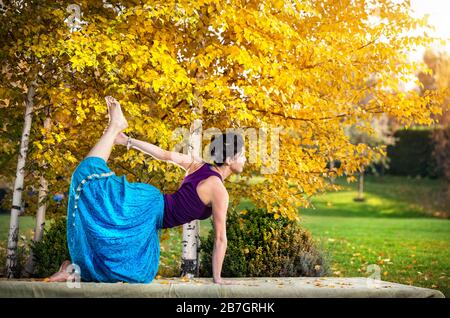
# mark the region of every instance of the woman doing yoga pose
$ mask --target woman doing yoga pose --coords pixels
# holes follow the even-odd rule
[[[221,278],[221,270],[227,246],[226,219],[229,197],[223,182],[230,174],[242,172],[246,159],[243,139],[240,134],[228,133],[213,137],[210,149],[215,164],[206,163],[202,158],[163,149],[155,145],[126,136],[123,132],[128,126],[118,101],[109,96],[105,98],[108,106],[109,123],[102,136],[73,172],[70,185],[67,212],[67,241],[71,260],[64,261],[59,271],[50,277],[48,281],[66,281],[74,277],[67,269],[70,264],[78,266],[82,281],[144,283],[150,283],[154,278],[158,269],[160,253],[158,230],[178,226],[196,219],[205,219],[212,216],[215,235],[212,259],[213,281],[218,284],[230,284]],[[157,159],[177,165],[187,172],[177,192],[170,194],[164,194],[157,188],[149,184],[137,182],[128,182],[125,175],[118,176],[106,165],[114,144],[135,148]]]

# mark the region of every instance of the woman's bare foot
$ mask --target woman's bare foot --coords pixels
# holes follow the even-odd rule
[[[68,272],[67,269],[68,266],[72,264],[71,263],[69,260],[67,260],[63,262],[59,269],[60,270],[48,278],[45,279],[45,281],[50,282],[66,282],[72,274],[73,273]]]
[[[109,122],[109,126],[112,126],[116,128],[120,131],[121,131],[125,130],[128,126],[127,120],[125,118],[121,109],[120,104],[116,99],[111,96],[110,96],[105,97],[105,98],[108,108]]]
[[[114,141],[114,144],[119,145],[127,145],[128,137],[127,135],[122,132],[120,132],[116,137]]]

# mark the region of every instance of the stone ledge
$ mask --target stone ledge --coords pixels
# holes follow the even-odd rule
[[[177,278],[155,279],[151,284],[95,283],[81,283],[79,288],[69,288],[66,283],[52,283],[28,280],[0,280],[0,297],[38,298],[43,297],[98,297],[105,298],[116,297],[125,298],[129,297],[142,298],[444,298],[443,294],[437,290],[422,288],[383,281],[371,283],[365,278],[325,278],[293,277],[291,278],[225,278],[240,283],[239,285],[219,285],[213,284],[211,278],[194,278],[188,281]]]

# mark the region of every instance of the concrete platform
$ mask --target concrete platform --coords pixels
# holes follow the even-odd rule
[[[100,283],[80,283],[79,288],[71,288],[65,283],[50,283],[41,281],[7,280],[0,280],[0,297],[18,297],[22,298],[47,297],[94,297],[108,298],[112,297],[161,298],[331,298],[443,298],[444,296],[440,291],[381,281],[370,281],[366,278],[317,278],[296,277],[292,278],[230,278],[226,279],[241,283],[237,285],[219,285],[213,284],[211,278],[194,278],[190,280],[184,280],[179,278],[155,279],[151,284],[128,284],[118,283],[114,284]]]

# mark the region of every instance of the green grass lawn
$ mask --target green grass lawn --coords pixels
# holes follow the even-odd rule
[[[21,236],[28,238],[32,238],[34,230],[35,222],[35,218],[31,216],[20,216],[19,219],[19,232]],[[10,221],[10,216],[7,214],[0,214],[0,242],[4,243],[8,237]]]
[[[345,190],[316,197],[313,201],[316,209],[305,209],[301,211],[303,225],[310,230],[321,246],[329,252],[334,276],[358,276],[367,277],[374,272],[367,273],[367,265],[374,264],[379,266],[381,279],[389,281],[441,290],[446,296],[450,298],[450,220],[435,218],[430,215],[449,211],[444,200],[438,200],[434,194],[439,192],[439,182],[435,180],[420,180],[386,176],[383,180],[372,177],[366,181],[366,202],[353,202],[356,192],[356,184],[347,185]]]
[[[7,241],[9,232],[9,228],[10,216],[7,214],[0,214],[0,277],[4,276],[6,263],[7,245]],[[19,219],[19,246],[23,246],[27,241],[33,238],[34,228],[35,222],[35,218],[30,216],[20,216]]]

